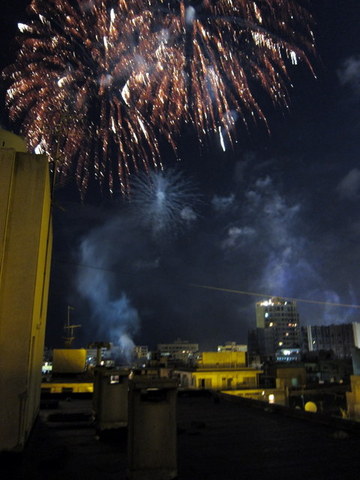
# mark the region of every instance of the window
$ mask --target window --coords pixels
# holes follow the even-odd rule
[[[110,384],[119,384],[120,382],[120,376],[118,375],[111,375],[110,378]]]

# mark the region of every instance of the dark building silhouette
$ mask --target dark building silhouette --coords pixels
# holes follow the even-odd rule
[[[301,327],[302,345],[303,352],[308,352],[331,351],[335,358],[351,358],[354,347],[360,347],[360,323],[345,323],[347,324],[331,325],[309,326]]]

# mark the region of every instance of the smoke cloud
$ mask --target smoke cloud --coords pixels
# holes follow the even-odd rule
[[[341,180],[337,187],[337,191],[340,196],[349,200],[355,201],[359,199],[360,187],[360,169],[354,168]]]
[[[338,76],[341,84],[350,86],[356,95],[360,95],[360,56],[351,56],[345,60],[342,66],[338,71]]]
[[[132,305],[126,293],[119,290],[114,269],[118,255],[113,241],[115,232],[119,230],[119,222],[110,222],[110,223],[91,232],[88,237],[83,240],[80,246],[80,267],[77,279],[77,288],[83,299],[88,302],[91,313],[91,319],[97,328],[98,340],[109,341],[120,348],[121,355],[125,360],[130,361],[133,353],[134,345],[131,337],[138,331],[140,320],[137,310]]]
[[[129,358],[134,343],[155,348],[157,343],[172,342],[178,337],[200,343],[201,349],[211,349],[229,340],[246,344],[248,328],[255,328],[255,302],[263,298],[244,294],[238,295],[208,290],[193,285],[205,285],[262,294],[330,302],[348,303],[352,287],[342,281],[331,285],[328,279],[334,277],[333,269],[339,269],[336,277],[340,280],[341,269],[336,260],[340,245],[332,229],[324,237],[317,233],[306,199],[295,192],[286,191],[280,179],[265,171],[270,166],[265,164],[263,176],[250,162],[243,172],[248,182],[236,183],[236,190],[201,198],[200,213],[197,206],[198,198],[184,178],[163,172],[149,184],[144,184],[129,203],[123,203],[96,227],[83,236],[78,253],[77,289],[89,313],[89,322],[98,337],[91,339],[110,341],[119,346],[123,356]],[[340,309],[326,305],[310,305],[299,302],[301,324],[315,325],[333,322],[354,321],[354,312],[350,309]],[[351,302],[357,302],[352,291]],[[355,261],[349,252],[349,262]],[[77,312],[82,308],[77,303]]]

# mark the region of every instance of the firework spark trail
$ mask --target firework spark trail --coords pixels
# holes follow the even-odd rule
[[[11,119],[21,122],[30,147],[41,147],[53,160],[58,155],[57,168],[63,176],[75,173],[80,190],[85,192],[90,178],[94,176],[101,185],[108,185],[111,191],[119,187],[123,193],[129,192],[129,176],[140,169],[161,168],[159,138],[166,138],[176,154],[177,140],[184,124],[192,124],[196,129],[201,143],[206,135],[220,134],[224,148],[226,138],[231,144],[234,133],[235,118],[241,118],[246,124],[249,118],[266,120],[255,92],[260,85],[275,104],[288,105],[288,64],[302,61],[310,66],[308,56],[314,49],[310,15],[296,0],[207,0],[190,2],[182,0],[93,0],[33,0],[30,6],[31,19],[28,24],[20,24],[20,49],[15,64],[4,71],[11,84],[6,96]]]
[[[274,102],[288,106],[287,82],[288,84],[287,62],[296,63],[300,60],[304,61],[310,66],[306,53],[314,50],[312,31],[308,25],[310,18],[306,11],[293,1],[268,0],[264,2],[257,2],[248,0],[187,2],[163,0],[154,4],[162,5],[161,13],[167,20],[168,39],[163,51],[166,56],[166,68],[163,69],[164,62],[159,63],[162,70],[162,82],[154,85],[157,89],[155,98],[160,100],[161,108],[153,110],[152,117],[155,122],[161,121],[164,114],[164,104],[171,115],[169,122],[173,125],[177,124],[179,106],[183,105],[182,114],[196,126],[200,139],[207,133],[215,133],[220,125],[231,139],[231,124],[222,121],[232,109],[237,111],[245,122],[248,113],[253,117],[265,118],[253,92],[253,84],[260,84]],[[305,23],[299,32],[299,18]],[[170,68],[175,61],[175,69]]]
[[[32,149],[40,144],[53,160],[58,153],[60,174],[68,175],[76,163],[76,175],[79,187],[85,191],[92,173],[102,185],[106,179],[111,191],[114,185],[114,175],[118,176],[123,194],[128,190],[127,179],[132,168],[137,171],[140,162],[145,168],[159,166],[159,150],[154,128],[129,97],[128,91],[133,89],[133,77],[137,83],[147,65],[146,52],[152,52],[152,39],[139,39],[136,45],[134,38],[139,31],[146,38],[151,20],[148,12],[126,6],[137,2],[118,2],[115,9],[109,7],[115,2],[97,1],[92,4],[82,1],[75,2],[34,0],[31,4],[31,11],[35,16],[28,26],[22,27],[24,37],[16,64],[11,70],[12,83],[7,96],[11,119],[22,118],[24,132]]]

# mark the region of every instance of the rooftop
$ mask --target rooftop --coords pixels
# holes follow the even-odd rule
[[[285,410],[274,409],[267,405],[262,408],[252,408],[251,403],[215,397],[207,392],[196,392],[196,394],[179,395],[177,406],[178,432],[178,480],[206,480],[273,479],[340,480],[358,478],[360,463],[360,428],[348,429],[319,423],[287,415]],[[3,454],[0,458],[0,476],[7,479],[70,480],[81,478],[89,480],[122,480],[126,478],[127,457],[126,452],[126,434],[116,434],[99,439],[91,422],[91,398],[60,400],[57,408],[43,409],[23,454]]]

